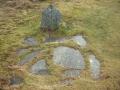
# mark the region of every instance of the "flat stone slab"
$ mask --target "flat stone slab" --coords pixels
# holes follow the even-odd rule
[[[19,62],[18,63],[19,66],[21,66],[31,61],[36,57],[37,57],[37,55],[41,52],[39,51],[35,51],[25,56],[25,58],[22,58],[24,59]]]
[[[24,39],[24,44],[25,44],[29,46],[34,46],[38,45],[38,43],[35,38],[32,37],[28,37]]]
[[[19,85],[23,82],[23,78],[19,76],[12,76],[10,79],[10,85]]]
[[[74,69],[84,69],[85,65],[84,64],[84,59],[80,52],[79,51],[72,48],[61,46],[56,48],[55,47],[53,54],[53,60],[56,65],[59,65],[69,69],[71,68]]]
[[[72,78],[80,76],[80,70],[74,69],[68,69],[70,70],[65,70],[64,74],[63,75],[64,78],[70,78],[71,77]]]
[[[78,36],[74,36],[72,39],[73,41],[81,47],[85,47],[87,44],[86,40],[84,39],[82,35],[76,35]]]
[[[31,73],[35,74],[39,75],[37,74],[42,75],[48,75],[49,73],[48,72],[48,68],[46,64],[45,60],[41,60],[39,61],[32,66],[30,70]]]
[[[59,38],[49,37],[51,38],[46,38],[45,43],[49,43],[52,42],[56,43],[57,42],[62,43],[66,40],[68,39],[64,37],[63,38]]]
[[[90,68],[92,78],[97,79],[101,78],[100,77],[100,64],[99,60],[94,56],[96,55],[91,55],[89,56]]]

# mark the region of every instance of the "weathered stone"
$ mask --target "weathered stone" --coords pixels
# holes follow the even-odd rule
[[[77,35],[79,36],[75,36],[71,39],[80,46],[83,47],[85,47],[87,43],[85,39],[84,40],[83,36]]]
[[[72,77],[76,77],[80,76],[80,70],[76,69],[68,69],[70,70],[65,70],[64,75],[63,73],[63,77],[67,78]]]
[[[23,65],[31,61],[36,57],[37,57],[37,55],[41,52],[39,51],[35,51],[25,56],[25,58],[19,62],[18,61],[18,65],[22,66]]]
[[[38,42],[32,37],[28,37],[24,39],[24,43],[29,46],[34,46],[38,45]]]
[[[93,55],[91,55],[89,56],[90,66],[91,76],[95,79],[99,79],[100,75],[100,63],[98,59],[95,59],[97,58]]]
[[[22,83],[23,82],[23,78],[19,76],[12,76],[10,79],[10,85],[18,85]]]
[[[56,43],[57,42],[62,43],[68,39],[66,38],[60,38],[48,37],[50,38],[46,38],[45,43],[49,43],[53,42]]]
[[[60,10],[57,10],[55,6],[52,4],[50,4],[47,9],[45,9],[42,13],[41,27],[43,30],[55,30],[59,28],[60,23],[61,19],[61,15],[59,11]]]
[[[31,73],[36,74],[44,75],[48,75],[48,70],[45,60],[41,60],[39,61],[32,66],[31,69]]]
[[[53,60],[55,64],[62,66],[66,68],[79,69],[84,69],[85,65],[84,67],[84,59],[80,52],[79,51],[72,48],[61,46],[56,48],[55,49],[53,55]]]

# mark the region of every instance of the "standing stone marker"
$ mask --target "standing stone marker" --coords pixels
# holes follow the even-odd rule
[[[41,27],[42,30],[48,30],[46,31],[57,30],[58,29],[60,24],[61,18],[61,12],[60,14],[59,10],[57,10],[55,6],[51,4],[47,7],[49,8],[47,8],[42,12],[42,16]]]

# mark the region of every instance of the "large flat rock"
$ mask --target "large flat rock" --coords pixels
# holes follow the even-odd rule
[[[55,47],[53,54],[53,60],[56,65],[58,65],[62,66],[66,68],[79,69],[84,69],[85,65],[84,67],[84,59],[80,52],[79,51],[72,48],[61,46],[56,48]]]
[[[48,68],[46,64],[45,60],[40,60],[32,66],[30,70],[31,73],[36,74],[44,75],[48,75]]]

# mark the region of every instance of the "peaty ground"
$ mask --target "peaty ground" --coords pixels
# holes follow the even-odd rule
[[[86,60],[87,65],[86,66],[87,68],[83,73],[80,78],[75,79],[73,84],[69,86],[67,86],[60,84],[56,84],[57,81],[59,81],[60,68],[53,65],[54,64],[50,61],[51,57],[50,53],[54,47],[59,46],[59,44],[55,44],[46,45],[40,43],[48,36],[48,34],[46,33],[41,31],[40,29],[41,11],[50,3],[46,0],[47,1],[34,2],[30,2],[27,0],[14,0],[10,2],[9,0],[0,0],[0,76],[4,82],[4,80],[7,81],[7,79],[7,78],[14,73],[17,73],[24,77],[24,81],[22,86],[17,89],[24,90],[120,90],[120,60],[119,62],[120,56],[120,20],[120,0],[67,0],[61,1],[59,0],[55,2],[55,3],[57,7],[61,12],[63,16],[62,21],[62,23],[60,27],[60,30],[55,32],[51,33],[51,36],[58,37],[63,37],[70,36],[68,37],[75,35],[80,34],[84,35],[88,43],[88,45],[86,49],[80,49],[82,52]],[[29,37],[27,36],[32,36],[41,44],[38,46],[34,46],[34,48],[41,48],[47,50],[39,57],[46,59],[48,62],[49,67],[50,65],[50,72],[54,75],[46,77],[44,77],[31,75],[27,72],[24,70],[19,70],[15,68],[9,68],[9,66],[11,66],[16,65],[16,64],[20,59],[24,57],[24,54],[22,57],[18,57],[14,54],[18,48],[31,48],[26,46],[22,43],[25,37]],[[89,64],[87,60],[87,56],[91,53],[93,53],[97,56],[101,63],[101,79],[99,80],[92,80],[89,76]],[[79,49],[77,45],[74,45],[74,43],[65,43],[61,45],[72,47],[76,49]],[[1,84],[0,88],[4,88],[4,86],[6,87],[7,82],[5,83]],[[0,83],[2,82],[1,80]]]

